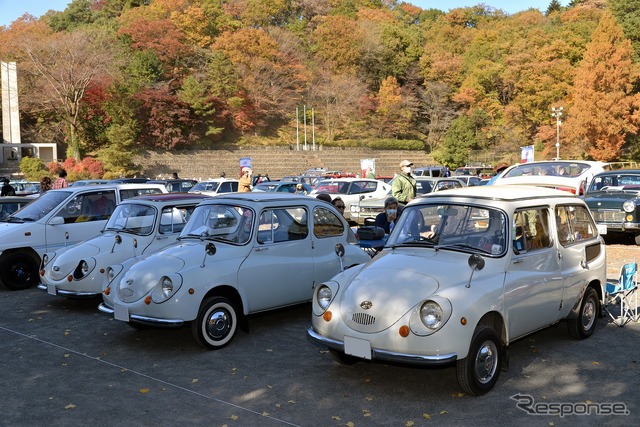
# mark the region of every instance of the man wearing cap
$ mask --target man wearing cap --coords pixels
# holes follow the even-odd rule
[[[0,191],[0,196],[16,196],[14,187],[10,185],[10,180],[6,177],[2,179],[2,181],[3,185]]]
[[[251,178],[252,173],[251,169],[248,167],[243,167],[242,170],[243,175],[242,176],[239,180],[239,187],[238,191],[241,192],[251,192],[252,176]]]
[[[486,185],[491,185],[495,184],[495,182],[509,166],[508,164],[504,162],[500,162],[493,168],[495,173],[495,175],[488,181]]]
[[[398,201],[398,205],[403,206],[416,197],[416,181],[411,172],[412,163],[408,160],[404,160],[400,163],[401,171],[392,182],[392,194]]]

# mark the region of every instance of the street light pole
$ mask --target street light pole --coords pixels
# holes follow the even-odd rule
[[[555,147],[556,145],[556,160],[560,159],[559,155],[560,141],[560,130],[561,122],[560,118],[562,115],[563,108],[562,106],[558,108],[552,107],[552,114],[550,115],[556,119],[557,137]]]

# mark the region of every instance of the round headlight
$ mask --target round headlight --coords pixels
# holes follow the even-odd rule
[[[323,310],[326,310],[330,304],[332,297],[332,292],[330,288],[322,284],[318,289],[316,294],[318,303]]]
[[[164,276],[161,280],[161,284],[162,292],[165,298],[168,298],[171,294],[173,290],[173,284],[172,280],[168,277]]]
[[[351,205],[350,206],[350,212],[355,213],[359,213],[361,209],[360,210],[360,206],[353,204]]]
[[[84,260],[82,260],[79,265],[80,271],[83,277],[89,272],[89,267],[88,263]]]
[[[427,328],[432,329],[436,329],[440,327],[442,323],[444,314],[441,306],[433,301],[426,301],[422,306],[420,310],[420,317],[423,323]]]
[[[49,261],[49,257],[48,254],[44,254],[42,259],[43,265],[47,265]]]
[[[623,204],[623,209],[624,211],[629,213],[635,211],[636,207],[636,203],[634,199],[632,199],[625,201]]]

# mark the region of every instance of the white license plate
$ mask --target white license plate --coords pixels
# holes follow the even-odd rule
[[[57,291],[55,285],[53,284],[47,284],[47,293],[51,295],[57,295]]]
[[[365,359],[371,360],[371,346],[368,340],[361,339],[353,337],[345,336],[344,339],[344,350],[345,354],[351,355]]]
[[[607,233],[607,225],[605,224],[597,224],[598,233],[602,235],[606,235]]]
[[[114,316],[115,320],[125,321],[129,322],[129,312],[127,307],[114,304]]]

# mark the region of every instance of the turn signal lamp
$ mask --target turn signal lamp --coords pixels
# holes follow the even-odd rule
[[[323,315],[323,319],[327,322],[331,321],[332,317],[332,312],[330,311],[326,311]]]
[[[110,287],[108,287],[104,290],[104,294],[108,296],[110,293]]]
[[[399,328],[399,333],[401,337],[406,337],[409,335],[410,331],[410,328],[406,325],[404,325]]]
[[[148,305],[151,303],[151,296],[147,296],[148,297],[145,297],[144,302],[147,306]]]
[[[460,322],[463,326],[467,324],[467,319],[464,317],[463,316],[460,320]]]
[[[72,275],[68,275],[67,278],[68,282],[71,282],[73,280],[73,276]]]

